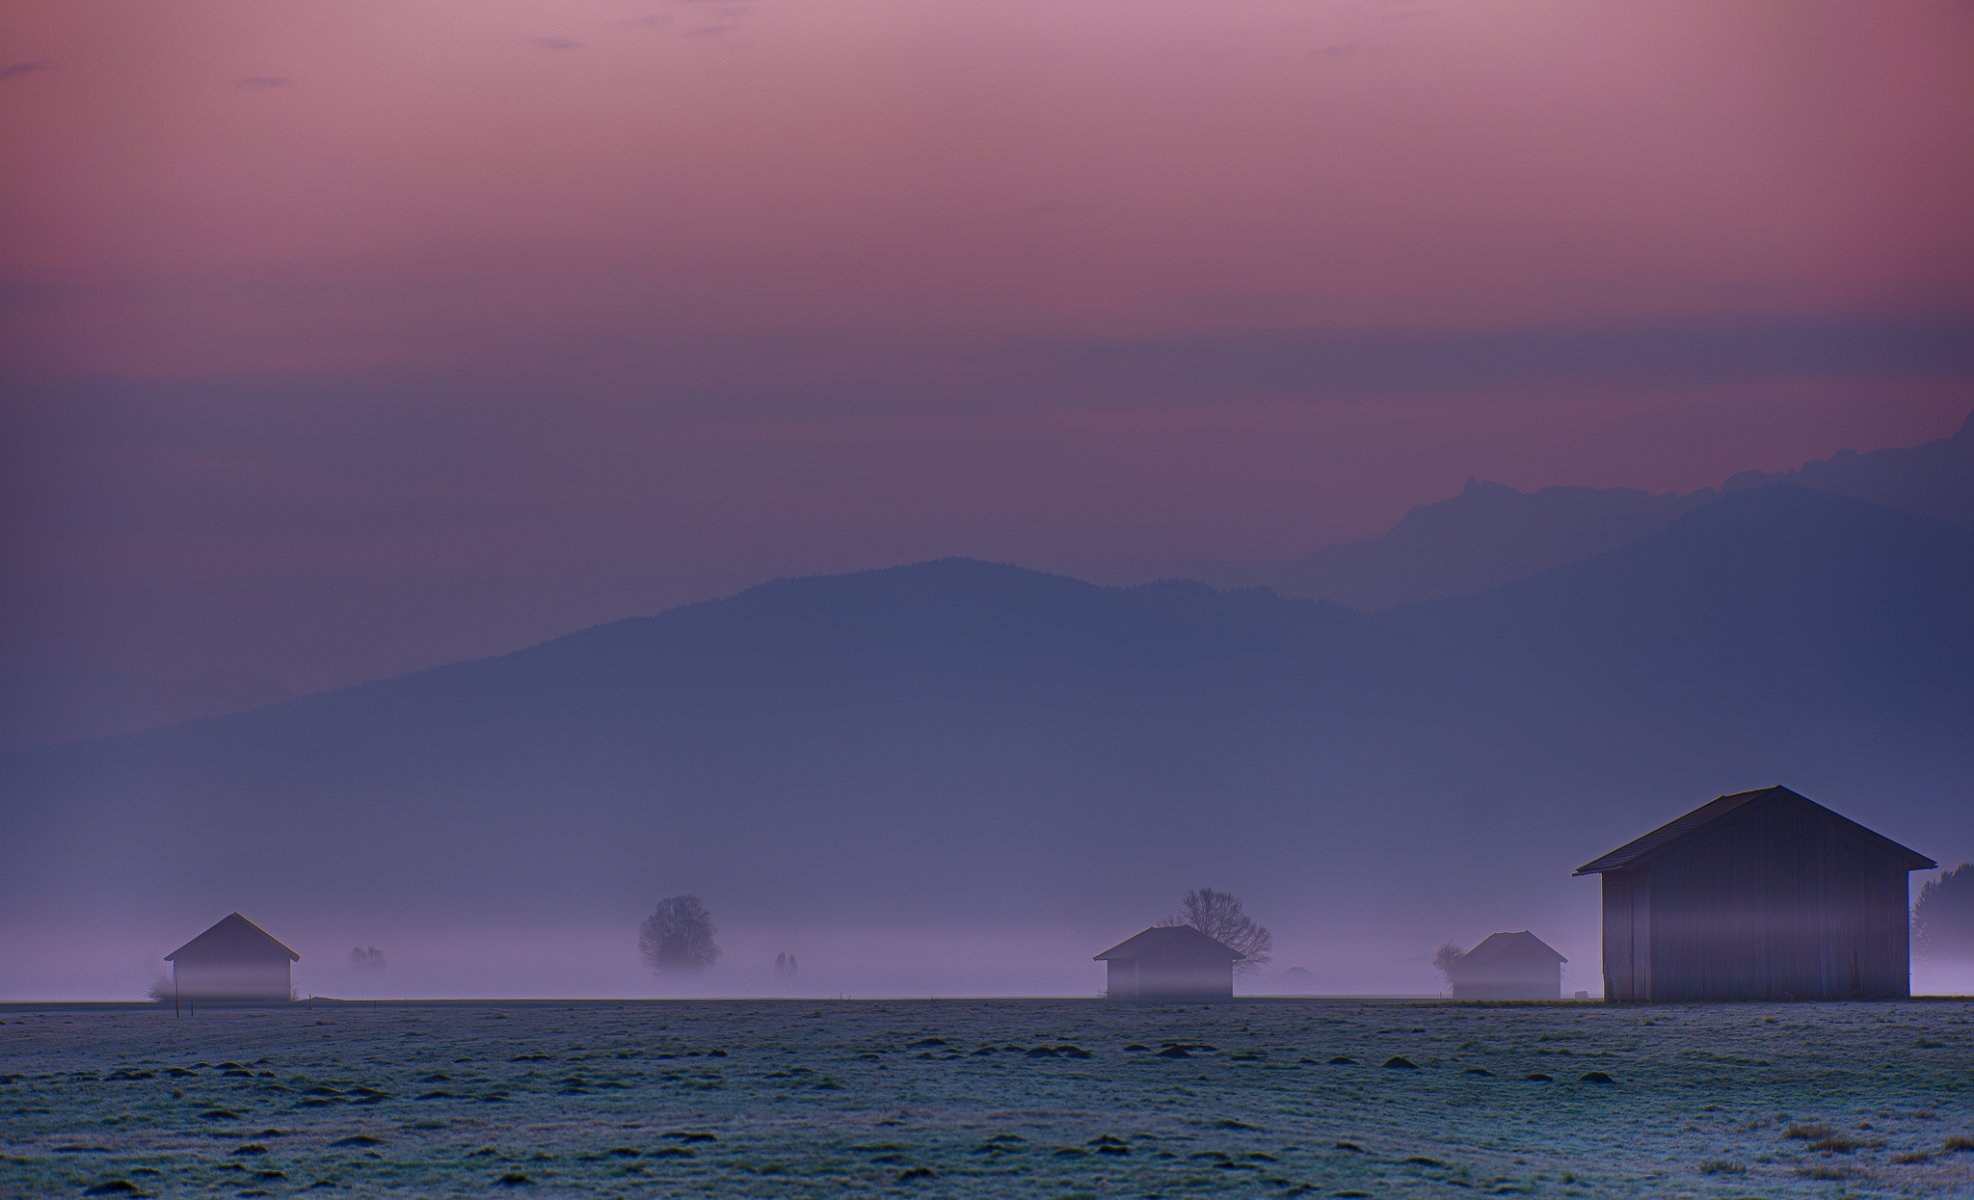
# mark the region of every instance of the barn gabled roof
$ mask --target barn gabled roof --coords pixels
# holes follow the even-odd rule
[[[1931,869],[1938,865],[1934,861],[1785,787],[1779,785],[1722,796],[1578,868],[1574,874],[1579,876],[1631,868],[1649,860],[1696,831],[1756,802],[1779,801],[1800,806],[1837,822],[1859,835],[1876,842],[1907,860],[1909,870]]]
[[[1498,932],[1490,935],[1470,950],[1461,955],[1458,960],[1462,964],[1479,968],[1503,961],[1527,962],[1547,958],[1559,963],[1568,962],[1566,958],[1527,930],[1515,932]]]
[[[175,961],[184,956],[194,960],[202,958],[228,960],[267,954],[271,950],[285,954],[290,961],[299,961],[300,955],[238,912],[233,912],[166,957],[165,961]]]
[[[1231,962],[1246,958],[1243,954],[1190,926],[1175,925],[1150,927],[1092,958],[1097,962],[1115,959],[1134,959],[1163,951],[1182,950],[1210,950],[1224,953]]]

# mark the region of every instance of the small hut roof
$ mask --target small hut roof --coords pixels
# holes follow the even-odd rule
[[[1876,842],[1906,859],[1909,870],[1930,869],[1938,865],[1934,861],[1785,787],[1779,785],[1722,796],[1578,868],[1574,873],[1578,876],[1627,869],[1647,861],[1693,833],[1752,804],[1766,802],[1779,802],[1793,804],[1840,823],[1854,833]]]
[[[1242,960],[1246,956],[1189,925],[1153,926],[1093,957],[1095,961],[1118,959],[1136,959],[1146,955],[1177,950],[1209,950],[1223,953],[1232,961]]]
[[[1457,959],[1461,964],[1479,968],[1505,962],[1525,962],[1547,958],[1559,963],[1568,962],[1566,958],[1527,930],[1515,932],[1498,932],[1490,935]]]
[[[166,957],[165,961],[175,961],[182,957],[194,959],[206,958],[227,960],[262,956],[273,950],[283,954],[291,961],[299,961],[300,955],[238,912],[233,912]]]

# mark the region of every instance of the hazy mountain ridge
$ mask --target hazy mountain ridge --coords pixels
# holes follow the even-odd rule
[[[1728,479],[1721,490],[1733,491],[1773,484],[1785,484],[1825,491],[1963,524],[1974,525],[1974,411],[1954,435],[1912,447],[1890,448],[1863,454],[1847,449],[1827,459],[1813,461],[1791,472],[1743,471]]]
[[[1391,530],[1381,536],[1322,548],[1269,575],[1267,585],[1286,595],[1326,598],[1368,611],[1417,600],[1463,594],[1598,554],[1660,529],[1709,497],[1649,493],[1634,489],[1553,487],[1525,493],[1504,485],[1470,480],[1458,496],[1411,509]]]
[[[1824,491],[1974,527],[1974,413],[1956,434],[1917,446],[1858,453],[1849,449],[1789,472],[1743,471],[1714,488],[1681,495],[1620,488],[1550,487],[1528,492],[1471,478],[1458,496],[1410,509],[1392,529],[1379,536],[1322,548],[1253,578],[1286,595],[1329,599],[1365,610],[1468,593],[1602,553],[1667,527],[1681,516],[1731,493],[1778,483]]]
[[[1561,929],[1593,913],[1569,868],[1680,809],[1735,787],[1786,781],[1944,857],[1937,796],[1974,780],[1974,621],[1974,531],[1802,488],[1738,491],[1618,550],[1470,596],[1363,614],[1339,606],[1182,582],[1113,589],[968,559],[777,583],[486,659],[136,736],[0,758],[10,840],[0,874],[0,908],[60,906],[74,920],[111,920],[141,895],[229,911],[255,896],[311,895],[314,909],[395,920],[415,878],[422,921],[629,913],[668,891],[703,890],[728,921],[838,927],[996,919],[1110,928],[1169,908],[1171,889],[1214,880],[1294,930],[1297,912],[1360,912],[1364,935],[1408,945],[1465,920]],[[1432,871],[1456,903],[1419,898],[1406,881]],[[280,806],[301,837],[261,834],[268,806]],[[87,880],[55,874],[47,863],[96,862]]]

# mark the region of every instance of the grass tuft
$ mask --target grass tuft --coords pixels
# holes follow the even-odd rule
[[[1860,1149],[1881,1149],[1885,1143],[1881,1140],[1861,1138],[1841,1133],[1833,1133],[1811,1143],[1810,1148],[1827,1153],[1852,1153]]]
[[[1849,1166],[1816,1164],[1811,1166],[1799,1167],[1795,1171],[1799,1177],[1825,1181],[1841,1181],[1858,1177],[1861,1173],[1857,1168]]]

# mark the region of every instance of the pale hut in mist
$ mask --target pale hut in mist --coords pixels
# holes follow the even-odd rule
[[[1097,955],[1092,960],[1107,963],[1106,997],[1113,999],[1148,1000],[1222,1000],[1231,998],[1233,966],[1245,956],[1189,925],[1151,927]]]
[[[1580,867],[1575,874],[1602,877],[1604,998],[1621,1002],[1906,998],[1910,992],[1908,873],[1937,866],[1932,860],[1785,787],[1778,786],[1722,796]]]
[[[236,911],[165,957],[173,966],[173,981],[177,996],[184,1000],[246,1002],[287,1002],[293,998],[291,964],[300,960],[297,953]]]
[[[1446,968],[1454,1000],[1556,1000],[1561,998],[1561,967],[1568,960],[1529,931],[1492,933],[1476,946],[1453,959]]]

